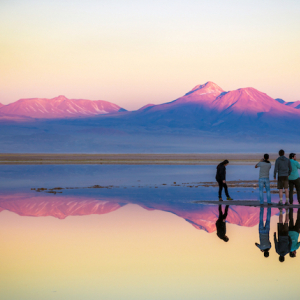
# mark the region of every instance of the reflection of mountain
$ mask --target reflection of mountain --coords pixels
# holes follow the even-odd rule
[[[33,216],[37,217],[46,216],[52,216],[60,219],[64,219],[68,216],[78,216],[94,214],[105,214],[116,210],[126,204],[120,204],[116,201],[111,201],[91,199],[86,198],[62,197],[59,198],[54,196],[44,197],[32,197],[27,194],[15,194],[13,195],[9,195],[1,196],[0,205],[0,211],[7,210],[16,213],[21,216]]]
[[[178,216],[185,219],[188,222],[192,224],[195,228],[204,230],[210,233],[216,230],[215,224],[218,217],[218,206],[212,205],[203,205],[193,204],[194,208],[189,205],[185,208],[181,206],[182,207],[170,206],[169,203],[166,205],[154,205],[153,209],[154,208],[159,210],[166,211],[173,213]],[[228,216],[226,220],[229,223],[241,226],[249,227],[253,227],[259,223],[259,212],[258,208],[253,207],[231,206],[229,210]],[[145,208],[142,204],[141,206]],[[225,206],[224,204],[223,210]]]
[[[30,194],[21,193],[23,194],[14,194],[1,196],[0,205],[0,211],[7,210],[15,213],[21,216],[33,216],[37,217],[44,216],[52,216],[60,219],[64,219],[68,216],[80,216],[94,214],[105,214],[116,210],[125,205],[130,203],[139,205],[145,209],[150,210],[159,210],[172,213],[184,219],[188,222],[192,224],[195,228],[204,230],[210,233],[216,231],[215,223],[218,217],[218,207],[213,205],[203,205],[187,203],[166,202],[156,203],[132,202],[119,198],[110,198],[98,200],[94,198],[70,196],[38,196],[34,197]],[[227,222],[241,226],[252,227],[259,223],[259,212],[258,208],[250,207],[232,206],[229,210]]]

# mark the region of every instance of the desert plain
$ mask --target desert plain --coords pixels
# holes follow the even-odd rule
[[[139,153],[133,154],[77,154],[67,153],[55,154],[51,153],[47,154],[43,153],[30,154],[26,153],[2,153],[0,156],[0,164],[117,164],[142,165],[146,164],[155,165],[206,165],[217,164],[225,159],[229,160],[230,164],[237,165],[249,165],[254,164],[262,158],[263,154],[261,153],[206,153],[196,154],[198,153],[190,154],[143,154]],[[274,162],[278,156],[277,153],[270,153],[270,162]]]

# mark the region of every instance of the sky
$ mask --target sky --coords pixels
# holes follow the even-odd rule
[[[195,86],[211,80],[227,91],[245,87],[253,87],[275,98],[281,98],[287,101],[300,100],[300,91],[299,86],[300,74],[300,1],[296,0],[239,1],[235,0],[188,0],[184,1],[172,0],[130,1],[114,0],[61,1],[51,0],[38,1],[1,0],[0,5],[0,103],[7,104],[22,98],[51,98],[61,95],[75,99],[107,100],[129,110],[137,109],[148,103],[158,104],[171,101],[185,94]]]

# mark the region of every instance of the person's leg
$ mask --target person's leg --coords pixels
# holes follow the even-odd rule
[[[290,208],[289,213],[289,229],[290,231],[294,231],[294,227],[293,212],[293,208]]]
[[[283,189],[279,189],[279,193],[280,203],[282,203],[283,193]]]
[[[219,212],[219,219],[221,219],[223,214],[222,211],[222,207],[220,204],[218,208]]]
[[[260,204],[263,204],[264,200],[263,196],[263,192],[264,182],[262,178],[259,178],[259,196]]]
[[[283,186],[282,177],[280,176],[278,176],[277,183],[277,188],[279,191],[279,197],[280,199],[279,204],[282,204],[283,192]]]
[[[289,201],[291,205],[293,202],[293,194],[294,186],[294,182],[293,180],[289,180]]]
[[[227,217],[228,213],[229,205],[226,205],[223,217],[224,221]]]
[[[283,218],[282,209],[280,209],[279,218],[279,223],[283,224]]]
[[[288,176],[284,176],[283,179],[283,185],[285,192],[285,204],[289,204],[289,189],[288,191],[289,185]]]
[[[285,188],[285,194],[286,204],[289,204],[289,193],[288,188]]]
[[[271,204],[271,198],[270,187],[270,183],[269,178],[266,178],[265,183],[266,192],[267,196],[267,202]]]
[[[222,181],[217,181],[219,185],[219,199],[222,198],[222,193],[223,185]]]
[[[260,207],[260,214],[259,229],[259,233],[261,233],[263,231],[264,227],[263,220],[264,208],[262,207]]]
[[[285,224],[288,224],[289,219],[288,210],[289,209],[286,209],[285,218]]]
[[[226,183],[223,183],[223,186],[225,191],[226,197],[230,197],[228,192],[228,188]]]
[[[270,227],[271,213],[271,209],[272,208],[268,207],[267,212],[267,219],[265,225],[265,229],[268,231],[270,231]]]
[[[295,231],[300,232],[300,209],[298,209],[297,214],[297,219],[295,225]]]
[[[295,185],[297,193],[297,199],[300,204],[300,178],[297,178],[295,181]]]

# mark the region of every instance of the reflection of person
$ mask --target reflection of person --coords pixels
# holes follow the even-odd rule
[[[300,229],[300,209],[298,209],[297,214],[297,219],[295,224],[294,225],[293,214],[293,209],[290,209],[289,212],[289,235],[291,239],[292,243],[290,253],[290,257],[296,257],[296,251],[300,246],[300,242],[298,242],[299,235]]]
[[[284,262],[285,258],[283,257],[288,253],[290,253],[292,241],[289,235],[288,226],[288,211],[286,208],[286,213],[285,222],[283,225],[283,220],[282,209],[280,209],[279,220],[278,227],[278,240],[277,242],[276,236],[276,232],[274,232],[274,239],[276,252],[279,254],[279,260],[280,262]]]
[[[222,161],[217,167],[216,178],[217,183],[218,181],[219,189],[219,200],[222,201],[222,190],[224,186],[225,193],[228,201],[229,200],[233,200],[229,195],[227,186],[226,181],[226,167],[229,163],[229,161],[227,160]]]
[[[288,205],[289,204],[288,199],[289,195],[288,190],[289,183],[288,181],[288,177],[291,173],[292,172],[292,168],[290,160],[285,157],[284,154],[284,150],[280,150],[279,153],[280,157],[276,159],[274,170],[274,178],[276,181],[276,174],[278,171],[277,189],[279,189],[279,194],[280,200],[279,205],[282,205],[283,192],[283,188],[285,189],[286,203],[284,204]]]
[[[268,154],[264,154],[264,158],[260,160],[260,162],[255,165],[255,168],[260,168],[259,175],[259,190],[260,204],[263,204],[264,202],[263,189],[265,185],[265,187],[267,195],[267,201],[271,206],[271,196],[270,189],[269,172],[271,168],[271,164],[269,160],[269,156]]]
[[[271,247],[271,244],[269,239],[270,223],[271,214],[271,210],[270,206],[267,210],[267,217],[265,225],[264,224],[263,219],[264,209],[262,206],[260,209],[260,215],[259,232],[260,244],[256,243],[255,244],[263,253],[264,251],[264,257],[269,257],[269,251]]]
[[[300,203],[300,180],[298,172],[298,169],[300,169],[300,165],[296,160],[296,154],[291,152],[289,156],[292,168],[292,171],[289,177],[288,176],[289,184],[289,200],[290,204],[293,204],[293,194],[294,186],[296,187],[297,195],[298,202]]]
[[[225,223],[227,215],[228,215],[228,210],[229,206],[227,204],[225,208],[224,215],[222,211],[222,207],[223,206],[219,205],[219,217],[216,223],[217,233],[217,235],[218,237],[228,243],[229,239],[226,235],[226,223]]]

